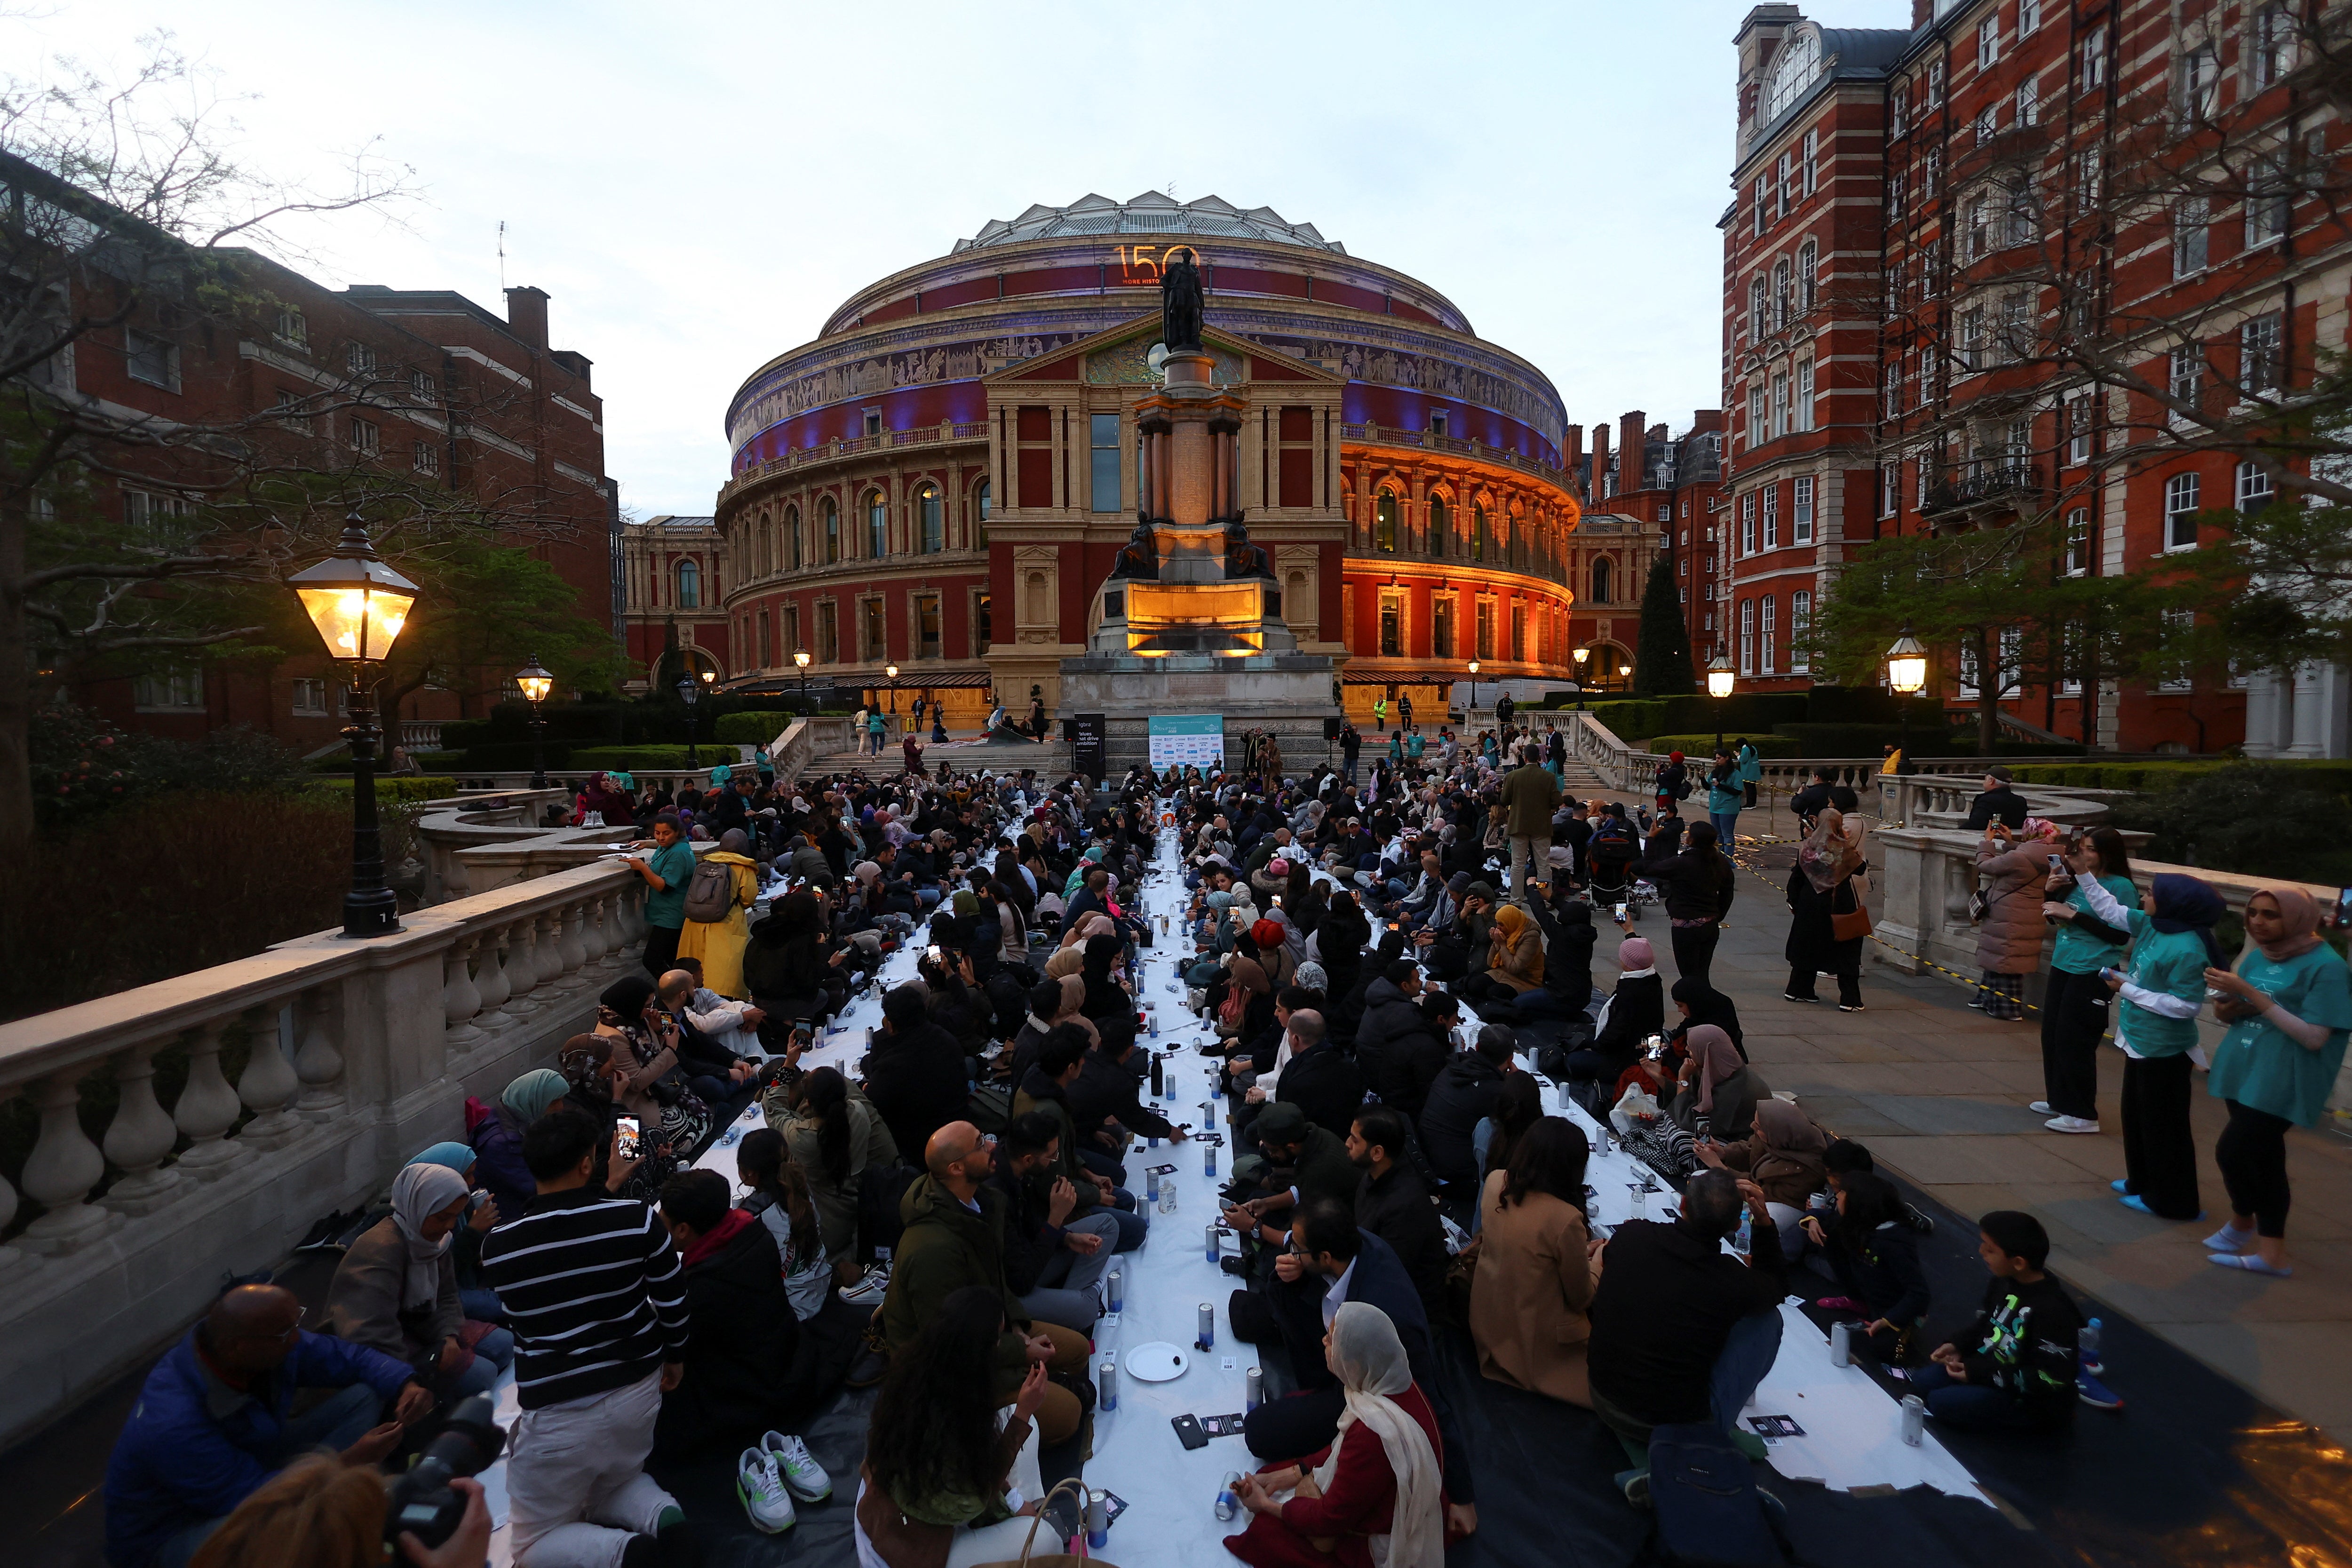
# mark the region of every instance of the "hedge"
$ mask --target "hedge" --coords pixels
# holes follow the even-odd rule
[[[379,803],[400,803],[447,798],[458,794],[457,781],[452,776],[387,776],[379,774],[374,781],[374,791]],[[320,780],[317,788],[339,794],[347,794],[352,786],[352,779],[345,777]]]
[[[1710,760],[1716,742],[1715,731],[1711,731],[1687,734],[1665,734],[1649,738],[1645,744],[1650,752],[1662,755],[1675,750],[1682,751],[1688,761]],[[1747,738],[1761,758],[1793,757],[1802,755],[1794,742],[1783,737],[1767,734],[1751,734]],[[1727,731],[1723,743],[1727,747],[1735,747],[1734,736]]]
[[[1662,732],[1668,728],[1664,700],[1621,700],[1592,704],[1589,710],[1591,717],[1622,739],[1631,740],[1635,737]]]
[[[766,745],[773,742],[798,716],[789,711],[771,710],[752,710],[723,715],[719,719],[713,731],[718,742],[730,744]]]
[[[1941,700],[1929,697],[1899,698],[1879,688],[1844,688],[1821,685],[1811,689],[1807,711],[1799,721],[1834,724],[1901,725],[1906,707],[1911,728],[1939,732],[1948,725]]]
[[[468,772],[520,772],[531,770],[535,758],[551,771],[570,766],[573,747],[568,742],[550,741],[535,752],[533,743],[528,740],[518,742],[508,741],[469,745],[460,753],[462,769]],[[437,762],[428,764],[420,759],[420,765],[443,765]],[[446,753],[427,753],[438,757]]]
[[[2239,759],[2222,758],[2158,762],[2027,765],[2015,770],[2018,782],[2137,792],[2154,792],[2175,786],[2185,779],[2245,764]],[[2352,762],[2335,760],[2262,760],[2264,766],[2292,768],[2336,793],[2352,796]]]
[[[683,768],[688,766],[688,747],[682,745],[647,745],[644,746],[580,748],[572,752],[569,766],[573,771]],[[706,745],[698,749],[701,766],[735,763],[733,752],[716,746]]]

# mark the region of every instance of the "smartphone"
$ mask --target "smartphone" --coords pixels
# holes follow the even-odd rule
[[[1614,906],[1614,918],[1621,922],[1624,921],[1627,918],[1629,910],[1629,904],[1621,902]]]
[[[927,948],[927,955],[934,963],[940,962],[943,957],[943,949],[935,943]]]
[[[642,1139],[639,1120],[632,1116],[623,1116],[616,1119],[619,1156],[625,1160],[635,1160],[641,1157]]]
[[[2053,877],[2065,874],[2065,865],[2063,856],[2053,853],[2047,857],[2049,872]]]
[[[1200,1420],[1192,1415],[1185,1414],[1171,1419],[1171,1423],[1184,1448],[1189,1451],[1205,1447],[1210,1439],[1203,1431]]]
[[[2340,928],[2352,925],[2352,885],[2340,889],[2336,902],[2334,923]]]

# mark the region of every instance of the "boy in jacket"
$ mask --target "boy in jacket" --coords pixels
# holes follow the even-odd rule
[[[1994,1211],[1980,1218],[1979,1252],[1991,1275],[1981,1305],[1969,1328],[1931,1352],[1931,1363],[1908,1374],[1925,1396],[1930,1414],[1951,1426],[1968,1430],[2031,1431],[2062,1427],[2071,1419],[2076,1402],[2078,1337],[2085,1321],[2065,1289],[2044,1271],[2050,1243],[2042,1223],[2021,1211]]]

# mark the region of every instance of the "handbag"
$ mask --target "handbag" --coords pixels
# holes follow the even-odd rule
[[[1860,877],[1849,879],[1845,886],[1852,892],[1854,907],[1851,911],[1831,910],[1831,923],[1833,938],[1839,942],[1854,941],[1867,936],[1875,929],[1866,904],[1867,884]]]
[[[1116,1568],[1104,1558],[1063,1552],[1036,1552],[1037,1532],[1051,1507],[1067,1492],[1081,1520],[1074,1536],[1083,1539],[1083,1521],[1087,1501],[1087,1488],[1081,1480],[1071,1479],[1057,1483],[1042,1500],[1018,1558],[977,1565],[977,1568]],[[1060,1544],[1049,1538],[1047,1545]]]

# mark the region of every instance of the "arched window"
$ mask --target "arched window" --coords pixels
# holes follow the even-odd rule
[[[1374,548],[1382,552],[1395,552],[1397,546],[1398,501],[1393,491],[1384,486],[1377,495]]]
[[[943,519],[940,493],[935,485],[927,482],[918,488],[916,501],[919,524],[919,542],[918,547],[922,553],[937,553],[945,548]]]
[[[1428,552],[1433,556],[1442,557],[1447,553],[1450,520],[1447,506],[1443,497],[1432,495],[1429,501],[1428,531]]]
[[[990,481],[982,479],[975,489],[973,508],[974,528],[973,548],[986,549],[988,543],[988,527],[992,508],[992,496]]]
[[[784,515],[783,525],[786,538],[785,552],[789,570],[796,572],[803,568],[803,542],[801,534],[800,515],[796,507],[788,508]]]
[[[841,558],[841,536],[837,507],[834,500],[829,497],[823,501],[822,515],[824,536],[823,558],[825,564],[836,563]]]
[[[699,570],[698,563],[690,558],[678,561],[676,570],[677,586],[677,603],[680,608],[699,608]]]
[[[1784,258],[1775,264],[1772,279],[1772,310],[1774,330],[1783,330],[1789,325],[1792,309],[1790,268],[1788,259]]]
[[[1591,570],[1592,597],[1596,604],[1608,604],[1612,602],[1612,563],[1608,558],[1602,557],[1593,561]]]
[[[881,491],[869,492],[866,501],[866,554],[869,559],[881,560],[888,555],[887,500]]]
[[[1751,281],[1749,293],[1751,337],[1761,338],[1769,330],[1766,315],[1767,304],[1767,281],[1760,272]]]

